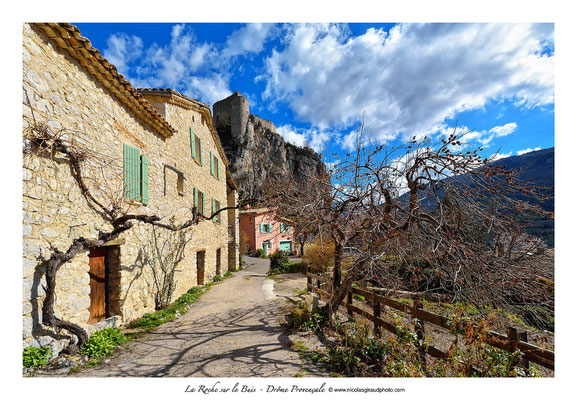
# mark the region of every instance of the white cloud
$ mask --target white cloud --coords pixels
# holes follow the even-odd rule
[[[111,63],[116,66],[120,73],[127,70],[127,64],[141,56],[143,49],[143,43],[141,38],[137,36],[130,36],[124,33],[120,32],[109,37],[107,41],[107,47],[103,52],[104,57]]]
[[[297,146],[304,147],[307,143],[307,139],[304,133],[298,134],[291,125],[282,125],[277,128],[277,132],[288,142]]]
[[[481,108],[490,100],[512,100],[520,107],[528,108],[553,103],[553,56],[542,52],[543,43],[553,39],[553,24],[409,24],[396,26],[389,32],[372,28],[353,38],[345,25],[306,24],[285,26],[285,47],[275,51],[265,60],[265,72],[257,78],[266,82],[264,98],[270,101],[286,101],[298,117],[322,130],[346,128],[359,121],[365,111],[365,131],[374,138],[433,133],[445,120],[463,111]]]
[[[517,151],[516,154],[518,155],[522,155],[531,152],[541,150],[541,148],[539,147],[535,148],[529,148],[522,150]]]
[[[242,28],[232,33],[228,38],[225,47],[221,53],[223,57],[229,57],[253,53],[258,53],[262,51],[264,47],[264,44],[269,37],[272,29],[274,25],[263,23],[250,23],[252,24],[247,24]]]
[[[508,123],[502,126],[497,126],[491,129],[489,132],[495,133],[497,137],[501,137],[506,136],[514,132],[517,128],[517,124],[514,122],[510,123]]]
[[[510,157],[513,154],[510,152],[506,153],[495,153],[491,156],[489,157],[490,161],[496,161],[501,159]]]
[[[294,127],[290,125],[281,125],[276,128],[277,132],[288,142],[301,147],[309,146],[314,150],[319,153],[323,152],[326,148],[327,144],[331,137],[331,133],[326,131],[320,131],[316,129],[302,129]]]

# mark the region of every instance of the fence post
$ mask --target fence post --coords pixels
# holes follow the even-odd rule
[[[377,292],[374,288],[373,291],[373,314],[375,318],[374,323],[374,333],[375,337],[381,337],[381,327],[378,321],[381,317],[381,305],[379,300],[377,297]]]
[[[353,301],[353,293],[349,290],[347,293],[347,305],[352,305]],[[351,317],[353,316],[353,312],[348,306],[347,309],[347,313],[349,317]]]
[[[509,350],[512,354],[516,351],[517,347],[518,336],[518,332],[516,328],[508,327],[507,334],[509,341]],[[510,372],[514,367],[512,364],[509,368]]]
[[[517,344],[519,340],[527,341],[527,332],[518,332],[516,328],[508,327],[508,335],[510,348],[510,352],[513,353],[517,350]],[[521,359],[518,365],[520,367],[527,371],[529,366],[529,362],[525,359],[521,358]],[[510,371],[516,366],[512,365],[511,364]]]
[[[414,296],[413,299],[413,318],[415,319],[415,323],[414,328],[417,335],[417,339],[419,340],[419,354],[421,363],[425,366],[426,364],[426,354],[424,346],[425,326],[425,322],[417,317],[418,308],[422,308],[422,300],[420,296]]]
[[[522,358],[520,363],[519,365],[526,373],[528,370],[530,365],[528,360],[524,358]],[[527,333],[527,332],[523,331],[525,332],[519,332],[518,335],[518,339],[519,341],[528,342]]]

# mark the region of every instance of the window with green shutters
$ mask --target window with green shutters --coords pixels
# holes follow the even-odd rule
[[[260,224],[260,233],[271,233],[272,231],[272,225],[267,223],[265,224]]]
[[[210,171],[211,175],[215,177],[219,180],[220,180],[220,173],[219,160],[211,151],[210,154]]]
[[[190,128],[190,139],[191,153],[191,157],[194,159],[202,166],[203,162],[202,153],[202,142],[200,138],[196,135],[193,129],[194,128]]]
[[[148,169],[149,163],[147,157],[141,154],[140,149],[129,145],[123,144],[123,170],[124,192],[124,198],[128,200],[137,201],[142,203],[147,206],[149,202],[149,188]]]
[[[194,205],[197,209],[198,213],[206,217],[205,213],[204,200],[204,193],[199,190],[196,188],[193,189],[194,197]]]
[[[281,223],[280,226],[280,232],[283,233],[290,233],[290,225],[283,223]]]
[[[217,200],[213,198],[212,201],[212,213],[213,215],[216,211],[220,210],[220,202]],[[221,222],[221,212],[213,217],[213,221],[219,223]]]

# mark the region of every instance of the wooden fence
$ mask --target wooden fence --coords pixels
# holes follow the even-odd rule
[[[414,321],[414,327],[418,338],[423,340],[425,333],[425,323],[429,323],[448,330],[452,330],[451,320],[447,317],[422,309],[422,297],[413,296],[413,305],[411,306],[379,294],[379,289],[366,290],[352,287],[348,292],[346,302],[339,307],[351,316],[357,314],[374,323],[374,336],[380,336],[383,328],[392,333],[397,335],[398,327],[382,319],[383,305],[392,308],[410,316]],[[528,368],[530,361],[554,371],[554,352],[539,347],[527,342],[527,333],[519,332],[514,328],[509,328],[506,336],[490,330],[484,341],[489,345],[512,353],[519,349],[523,354],[520,367]],[[317,293],[321,299],[329,299],[332,292],[332,281],[324,277],[315,275],[307,271],[307,290]],[[426,354],[436,358],[448,358],[448,353],[432,346],[426,346],[420,349],[423,362]],[[354,305],[353,300],[354,295],[362,296],[368,303],[372,304],[372,310],[368,311]]]

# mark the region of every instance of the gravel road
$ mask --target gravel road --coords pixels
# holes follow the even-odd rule
[[[73,376],[116,377],[262,377],[326,376],[326,373],[300,359],[298,352],[291,349],[287,330],[281,325],[288,298],[295,298],[295,289],[306,287],[306,278],[301,274],[277,276],[274,281],[266,277],[270,260],[245,257],[246,268],[220,283],[201,296],[188,313],[169,323],[160,326],[153,332],[131,343],[102,365],[81,371]]]

